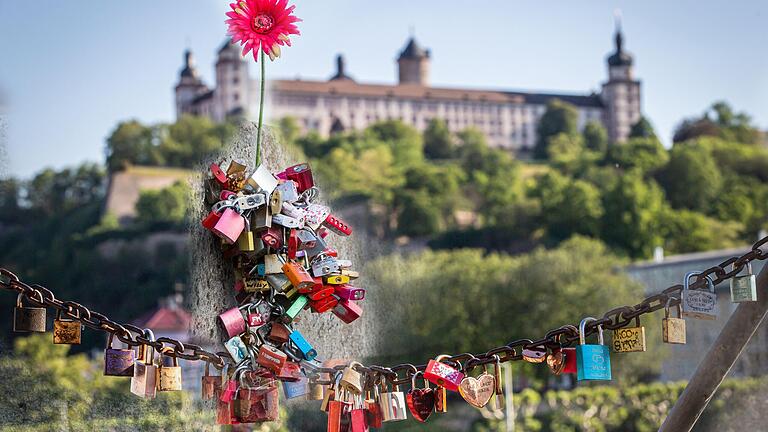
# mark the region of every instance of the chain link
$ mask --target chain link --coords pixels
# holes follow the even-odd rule
[[[228,352],[210,352],[197,345],[166,337],[151,340],[144,336],[144,330],[134,325],[115,322],[102,313],[92,311],[77,302],[58,300],[52,291],[40,285],[27,285],[8,269],[0,268],[0,288],[15,291],[33,305],[55,308],[61,317],[80,321],[84,326],[113,335],[130,347],[144,345],[152,346],[161,355],[193,361],[204,361],[221,370],[226,363],[235,364]],[[520,339],[479,354],[464,353],[446,357],[441,361],[462,368],[469,368],[497,362],[501,363],[522,360],[524,349],[553,349],[570,346],[579,340],[578,326],[565,325],[547,333],[544,338],[538,340]],[[600,319],[587,323],[585,327],[585,337],[596,333],[599,328],[614,330],[626,327],[643,315],[655,312],[668,306],[673,307],[679,304],[683,287],[680,283],[646,298],[636,305],[618,307],[607,312]],[[762,247],[768,244],[768,237],[764,237],[755,243],[750,250],[742,256],[730,258],[720,264],[702,271],[690,285],[688,289],[700,289],[706,286],[706,277],[711,277],[715,285],[735,276],[753,261],[768,259],[768,251],[763,251]],[[373,379],[384,379],[392,385],[408,384],[414,374],[425,369],[427,365],[415,365],[406,363],[391,367],[354,365],[356,370]],[[332,384],[334,375],[348,366],[342,364],[332,368],[312,367],[313,383],[327,385]],[[321,379],[319,374],[327,374],[331,379]]]

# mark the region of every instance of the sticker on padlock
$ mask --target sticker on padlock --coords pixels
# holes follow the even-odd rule
[[[598,345],[586,344],[585,329],[587,322],[599,320],[589,317],[582,320],[579,327],[579,344],[576,348],[577,370],[577,381],[592,380],[611,380],[611,371],[610,354],[608,346],[604,345],[603,331],[602,326],[597,326],[598,334]]]
[[[694,276],[702,274],[701,272],[689,272],[685,277],[683,290],[681,295],[682,309],[683,317],[689,317],[707,320],[716,320],[719,309],[714,283],[708,274],[705,279],[708,290],[697,289],[697,290],[690,289],[690,279]]]
[[[239,336],[235,336],[224,343],[225,347],[233,359],[234,363],[238,363],[244,360],[248,355],[248,348]]]
[[[317,231],[323,223],[331,213],[330,208],[326,206],[318,204],[312,203],[305,209],[306,225],[313,230]]]
[[[429,381],[438,386],[444,387],[450,391],[457,391],[460,384],[464,377],[464,375],[461,371],[441,362],[442,359],[451,357],[447,355],[441,355],[432,360],[429,361],[424,371],[424,378]]]

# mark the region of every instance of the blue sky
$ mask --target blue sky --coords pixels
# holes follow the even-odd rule
[[[303,34],[277,63],[269,64],[268,77],[327,78],[332,72],[334,54],[344,52],[350,74],[360,81],[394,82],[394,60],[413,25],[418,40],[433,51],[432,81],[435,85],[580,92],[596,91],[606,76],[605,56],[612,48],[613,10],[622,9],[627,49],[635,55],[636,73],[643,83],[643,108],[667,144],[673,129],[682,117],[698,114],[713,101],[722,99],[751,114],[758,125],[768,129],[768,34],[764,25],[768,16],[768,4],[757,0],[724,3],[711,1],[525,1],[393,0],[385,2],[341,0],[295,0]],[[147,123],[174,120],[172,94],[186,45],[194,50],[199,68],[207,82],[212,82],[214,52],[224,39],[226,1],[136,0],[132,2],[71,0],[41,0],[34,2],[0,0],[0,93],[5,95],[8,112],[7,166],[11,175],[26,177],[46,166],[61,167],[85,161],[103,161],[105,139],[120,120],[136,118]]]

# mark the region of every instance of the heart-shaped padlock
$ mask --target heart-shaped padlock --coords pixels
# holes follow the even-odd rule
[[[475,379],[475,377],[465,376],[459,386],[459,393],[469,404],[478,408],[482,408],[489,402],[495,391],[495,377],[487,372],[484,365],[483,373]]]
[[[406,395],[406,400],[410,411],[414,418],[420,422],[426,422],[434,410],[435,407],[436,397],[434,389],[430,388],[428,383],[425,379],[424,381],[426,388],[416,388],[416,379],[418,375],[422,375],[422,372],[416,372],[412,378],[412,387]]]

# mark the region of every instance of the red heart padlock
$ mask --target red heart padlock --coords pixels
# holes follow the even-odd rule
[[[422,372],[416,372],[412,378],[412,388],[408,392],[406,396],[407,404],[414,418],[420,422],[426,422],[434,410],[436,401],[434,390],[429,388],[426,380],[423,381],[427,387],[423,388],[416,388],[416,379],[418,375],[422,375]]]

